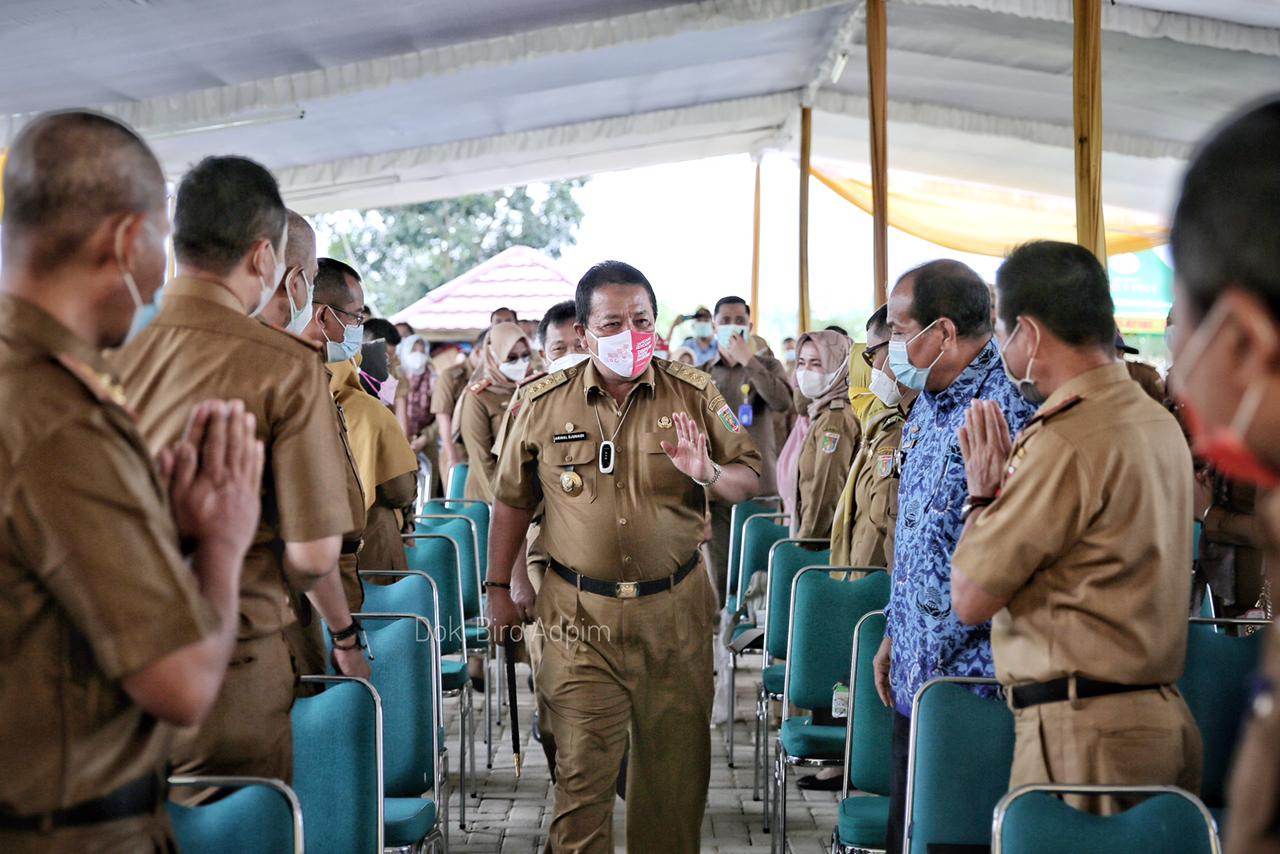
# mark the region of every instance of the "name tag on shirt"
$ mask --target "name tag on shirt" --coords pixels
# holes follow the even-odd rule
[[[580,431],[553,435],[553,443],[556,444],[571,442],[584,441],[587,437],[587,433]]]

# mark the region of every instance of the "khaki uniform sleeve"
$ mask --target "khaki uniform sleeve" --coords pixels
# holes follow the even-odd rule
[[[792,391],[784,369],[776,360],[767,356],[758,356],[745,366],[751,384],[769,409],[778,412],[789,412],[792,407]]]
[[[417,471],[403,474],[386,481],[378,486],[378,495],[380,502],[386,506],[398,509],[407,507],[415,501],[417,494]]]
[[[447,371],[439,376],[433,388],[430,409],[432,414],[452,417],[457,400],[456,387]]]
[[[463,396],[460,409],[458,430],[473,469],[480,468],[484,483],[492,484],[497,462],[493,449],[495,442],[495,435],[491,417],[484,403],[476,393],[467,390]]]
[[[531,511],[537,508],[542,498],[542,492],[538,477],[538,461],[541,450],[537,440],[531,433],[531,426],[534,422],[533,417],[538,408],[539,401],[525,401],[515,419],[510,424],[496,464],[492,482],[495,499],[510,506]]]
[[[812,477],[801,484],[800,513],[797,537],[830,539],[836,505],[847,480],[857,448],[858,433],[857,424],[846,409],[826,411],[811,429],[806,441],[814,446],[812,450],[814,468]]]
[[[709,453],[713,461],[722,466],[739,463],[746,465],[758,475],[763,471],[763,465],[761,455],[746,430],[737,419],[736,415],[728,406],[723,396],[713,383],[708,383],[703,392],[706,411],[703,416],[709,443]]]
[[[199,594],[196,579],[180,555],[176,528],[140,441],[134,444],[115,426],[95,415],[58,431],[33,448],[7,488],[6,522],[21,558],[87,642],[102,672],[113,681],[129,675],[184,646],[198,642],[217,629],[218,616]]]
[[[1099,494],[1098,485],[1091,483],[1075,449],[1048,430],[1039,430],[1014,449],[1009,465],[1013,473],[1006,473],[999,496],[963,534],[952,558],[953,572],[959,572],[990,595],[1007,599],[1024,586],[1035,572],[1051,564],[1077,540],[1096,508],[1086,505],[1087,497]]]
[[[348,458],[339,433],[339,426],[330,390],[319,360],[307,365],[275,400],[267,456],[278,510],[280,537],[287,542],[308,542],[331,536],[339,536],[362,527],[362,521],[353,519],[347,498]]]

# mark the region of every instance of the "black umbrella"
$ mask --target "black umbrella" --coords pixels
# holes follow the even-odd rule
[[[509,634],[504,640],[506,678],[511,719],[511,733],[515,772],[517,780],[520,778],[522,761],[520,743],[520,732],[518,720],[516,670],[515,672],[516,642]]]

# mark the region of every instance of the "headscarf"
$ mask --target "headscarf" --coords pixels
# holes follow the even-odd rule
[[[862,357],[867,348],[866,343],[854,343],[850,357],[849,398],[852,409],[860,424],[864,426],[879,412],[887,408],[870,390],[871,368]]]
[[[348,429],[348,442],[364,491],[366,510],[375,503],[377,487],[401,475],[418,470],[417,458],[394,415],[378,399],[367,394],[361,385],[357,367],[350,361],[330,364],[331,379],[330,388],[345,413]]]
[[[845,397],[849,389],[851,341],[848,336],[838,332],[825,330],[802,334],[797,342],[796,352],[799,354],[804,344],[810,342],[817,348],[824,374],[834,373],[834,378],[825,391],[816,399],[811,401],[808,408],[808,415],[811,420],[816,420],[819,415],[832,401]]]
[[[514,323],[505,322],[496,324],[490,328],[484,349],[482,366],[478,374],[488,381],[491,389],[508,393],[513,393],[519,384],[511,380],[498,367],[506,361],[517,343],[522,340],[526,342],[531,358],[534,352],[534,347],[520,327]]]

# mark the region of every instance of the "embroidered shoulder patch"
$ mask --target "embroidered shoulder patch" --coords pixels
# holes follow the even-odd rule
[[[727,404],[723,404],[716,412],[720,420],[727,430],[736,434],[741,432],[742,428],[740,423],[730,408]]]
[[[876,476],[882,479],[892,476],[894,465],[894,452],[892,448],[888,449],[881,448],[877,453],[876,470]]]
[[[820,447],[822,452],[826,454],[833,454],[837,449],[841,437],[839,433],[827,431],[823,433]]]

